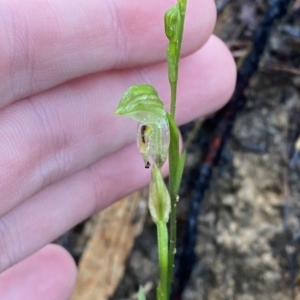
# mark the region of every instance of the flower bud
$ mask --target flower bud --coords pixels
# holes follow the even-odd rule
[[[154,165],[152,169],[151,181],[149,188],[149,200],[148,204],[151,216],[154,222],[157,223],[162,222],[167,223],[169,219],[169,216],[171,208],[171,203],[169,193],[162,177],[160,169],[159,169]]]
[[[172,42],[176,42],[178,39],[178,29],[179,31],[178,25],[180,14],[178,4],[175,5],[167,10],[164,17],[165,33],[168,39]]]

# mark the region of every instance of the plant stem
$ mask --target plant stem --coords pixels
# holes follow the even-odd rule
[[[177,232],[177,212],[176,205],[178,189],[176,188],[176,184],[174,184],[178,175],[178,164],[174,162],[180,160],[179,151],[179,143],[173,146],[171,142],[169,153],[169,190],[171,202],[170,225],[170,240],[169,244],[168,265],[168,295],[170,295],[173,278],[174,262],[176,250]],[[186,4],[187,0],[178,0],[178,2],[180,13],[179,31],[177,44],[175,58],[175,65],[171,66],[169,65],[169,77],[171,92],[171,107],[170,112],[173,119],[175,119],[177,94],[178,71],[181,49],[184,26],[184,22],[186,9]],[[178,156],[173,158],[174,151],[171,147],[177,147]],[[169,64],[173,60],[168,59]]]
[[[157,290],[157,298],[160,300],[168,300],[169,298],[168,287],[168,235],[167,224],[164,222],[159,222],[156,224],[157,228],[158,250],[159,259],[160,277],[160,283]]]
[[[170,112],[174,120],[175,117],[176,105],[177,88],[177,82],[173,83],[170,82],[171,92],[171,105]]]

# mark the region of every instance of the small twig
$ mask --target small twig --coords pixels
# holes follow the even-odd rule
[[[263,67],[264,69],[272,71],[277,71],[287,73],[298,76],[300,76],[300,70],[285,64],[280,64],[266,63]]]
[[[190,145],[193,141],[195,137],[200,129],[204,121],[204,118],[201,118],[197,120],[193,128],[189,133],[184,144],[183,148],[184,150],[188,149]]]

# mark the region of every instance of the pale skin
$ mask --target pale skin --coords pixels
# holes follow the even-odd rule
[[[0,28],[6,29],[0,31],[0,230],[0,299],[62,300],[69,298],[76,276],[76,268],[71,256],[58,246],[48,244],[81,221],[126,195],[146,185],[151,173],[145,168],[134,140],[136,124],[131,120],[114,116],[114,110],[125,90],[131,85],[145,83],[153,85],[168,108],[169,94],[165,56],[166,40],[163,29],[163,17],[165,10],[174,4],[174,0],[88,0],[84,1],[76,0],[0,0]],[[184,58],[180,66],[178,94],[177,119],[179,125],[212,112],[223,106],[230,97],[234,87],[236,70],[230,53],[222,42],[212,35],[216,14],[213,0],[189,0],[188,4],[183,49]]]

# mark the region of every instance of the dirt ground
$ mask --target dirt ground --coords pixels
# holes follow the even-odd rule
[[[300,299],[300,164],[300,141],[299,137],[300,123],[300,1],[293,1],[287,15],[274,25],[268,45],[260,62],[259,70],[254,75],[246,92],[246,105],[238,115],[231,134],[223,150],[218,166],[215,167],[212,179],[198,218],[198,231],[196,249],[197,260],[182,299],[188,300],[277,300]],[[265,12],[269,1],[259,0],[253,1],[243,0],[225,1],[217,1],[219,17],[215,33],[227,43],[238,63],[242,60],[252,46],[253,35]],[[139,285],[143,285],[147,292],[147,299],[153,299],[158,278],[155,228],[151,220],[147,218],[142,233],[137,238],[126,264],[125,273],[111,300],[136,299],[136,292]],[[198,130],[189,148],[179,208],[179,224],[185,221],[187,208],[193,192],[195,178],[202,154],[201,146],[209,134],[209,129],[202,128]],[[76,258],[80,257],[89,234],[86,228],[91,225],[87,223],[75,228],[68,236],[74,243],[72,251]],[[196,123],[192,123],[183,127],[183,135],[192,130]]]

